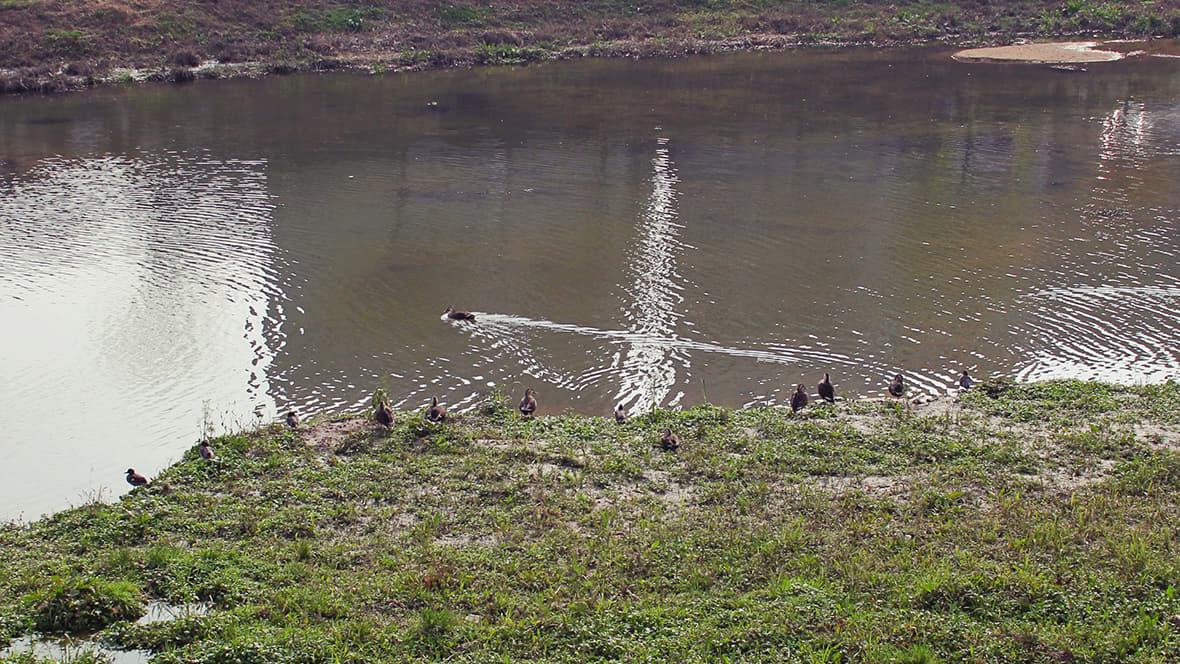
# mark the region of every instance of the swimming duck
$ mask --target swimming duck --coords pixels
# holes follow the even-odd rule
[[[448,306],[446,310],[442,313],[449,318],[455,320],[468,320],[475,321],[475,315],[467,311],[457,310],[452,306]]]
[[[889,384],[888,387],[889,394],[895,397],[899,398],[903,396],[906,388],[902,374],[897,374]]]
[[[523,416],[528,417],[532,415],[536,411],[537,403],[534,396],[535,392],[532,388],[527,388],[524,396],[519,404],[519,410]]]
[[[617,423],[621,424],[625,422],[627,415],[622,403],[619,403],[614,411],[614,418]]]
[[[138,487],[146,485],[148,482],[147,478],[136,472],[133,468],[129,468],[126,472],[126,481],[134,487]]]
[[[660,448],[667,451],[674,451],[679,448],[680,442],[678,436],[671,431],[670,428],[665,428],[660,441]]]
[[[198,451],[202,459],[209,460],[215,460],[216,456],[211,447],[208,441],[202,441],[199,446]]]
[[[390,428],[393,422],[393,412],[383,400],[378,405],[374,413],[374,418],[378,423],[386,428]]]
[[[286,413],[286,422],[287,426],[293,429],[299,427],[300,423],[300,419],[298,415],[293,410]]]
[[[426,416],[429,421],[437,423],[444,421],[446,419],[447,413],[445,407],[439,405],[437,397],[433,397],[431,406],[427,412]]]
[[[969,375],[968,370],[963,370],[961,376],[958,381],[958,384],[961,389],[965,391],[971,389],[975,382]]]
[[[817,385],[818,392],[822,400],[830,403],[834,403],[834,387],[830,381],[830,377],[828,373],[825,374],[824,380]]]
[[[790,403],[793,412],[797,412],[807,406],[809,400],[804,384],[799,384],[794,394],[792,395]]]

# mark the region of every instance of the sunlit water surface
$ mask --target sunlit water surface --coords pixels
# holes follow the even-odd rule
[[[515,398],[535,386],[542,413],[608,414],[620,401],[631,411],[710,402],[734,407],[785,403],[798,381],[812,386],[828,371],[844,396],[877,396],[898,371],[921,393],[944,394],[960,370],[1025,379],[1080,377],[1129,383],[1162,381],[1180,376],[1180,270],[1176,229],[1180,199],[1180,60],[1152,58],[1089,66],[1084,74],[1031,65],[969,65],[950,61],[949,51],[926,49],[746,54],[658,61],[593,61],[383,77],[332,75],[106,90],[60,97],[0,99],[0,469],[0,519],[21,519],[125,490],[122,474],[130,466],[150,476],[185,453],[203,434],[269,423],[291,408],[305,414],[361,410],[379,385],[404,409],[423,408],[434,395],[457,411],[474,406],[494,386]],[[476,312],[475,324],[441,319],[447,304]]]

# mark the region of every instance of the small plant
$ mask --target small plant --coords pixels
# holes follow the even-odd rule
[[[305,539],[297,542],[295,546],[295,559],[299,561],[305,561],[310,560],[312,553],[310,542]]]
[[[383,386],[375,389],[371,401],[371,407],[375,409],[379,406],[383,404],[388,407],[391,404],[386,390]]]
[[[456,617],[450,610],[425,607],[419,610],[416,623],[413,628],[411,638],[431,646],[437,646],[446,641],[458,622]]]
[[[137,586],[127,581],[109,581],[92,577],[77,579],[54,577],[48,586],[25,599],[30,608],[34,629],[46,633],[59,633],[89,631],[101,628],[116,621],[136,619],[144,613],[144,604]]]

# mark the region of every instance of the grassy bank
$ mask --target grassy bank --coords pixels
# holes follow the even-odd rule
[[[0,532],[0,641],[33,630],[62,630],[81,619],[92,630],[113,619],[98,638],[119,647],[152,649],[154,662],[594,661],[1001,662],[1180,662],[1180,385],[1124,387],[1067,382],[1016,386],[996,384],[963,397],[910,409],[892,403],[842,402],[793,414],[782,409],[657,411],[626,422],[569,415],[523,420],[496,394],[479,411],[428,426],[420,413],[399,413],[391,430],[379,429],[367,417],[321,418],[295,431],[275,427],[213,441],[220,460],[206,463],[193,451],[146,486],[110,505],[92,504]],[[130,622],[148,599],[209,605],[208,613],[139,627]],[[685,442],[675,453],[656,447],[662,428],[671,427]]]
[[[592,2],[533,0],[474,2],[466,0],[220,0],[213,2],[102,0],[0,0],[0,91],[60,91],[102,82],[148,79],[173,81],[322,69],[359,68],[380,72],[594,56],[660,56],[754,48],[777,48],[820,43],[864,43],[891,44],[943,40],[966,44],[1007,42],[1019,37],[1043,38],[1079,35],[1140,38],[1180,36],[1180,0],[1135,0],[1127,3],[1096,0],[900,0],[896,2],[776,0],[603,0]]]

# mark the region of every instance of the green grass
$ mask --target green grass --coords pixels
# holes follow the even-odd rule
[[[522,420],[500,394],[476,411],[428,426],[419,413],[400,413],[388,432],[358,418],[349,434],[313,449],[295,432],[275,427],[214,440],[221,462],[205,464],[193,453],[114,505],[91,504],[27,525],[0,528],[0,549],[10,573],[0,576],[0,636],[33,631],[39,603],[57,579],[84,578],[178,605],[206,602],[209,612],[143,626],[118,620],[99,635],[106,644],[152,650],[153,662],[488,661],[595,662],[1177,662],[1180,651],[1180,451],[1176,385],[1129,387],[1061,382],[994,386],[967,394],[962,403],[907,410],[888,403],[852,402],[803,410],[698,408],[647,413],[624,423],[571,415]],[[684,442],[676,453],[657,449],[663,427],[673,428]]]

